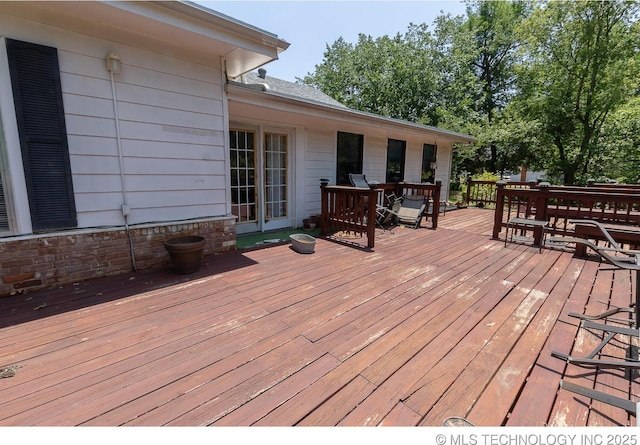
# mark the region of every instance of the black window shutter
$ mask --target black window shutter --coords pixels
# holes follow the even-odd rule
[[[0,232],[6,231],[10,231],[10,226],[9,222],[8,213],[5,200],[4,188],[3,183],[0,177]]]
[[[7,52],[23,161],[32,222],[34,231],[76,227],[77,223],[68,147],[57,52],[55,48],[7,39]]]

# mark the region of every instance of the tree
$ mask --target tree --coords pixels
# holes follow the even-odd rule
[[[612,178],[628,184],[640,183],[640,97],[634,97],[623,106],[614,112],[610,114],[603,126],[600,143],[603,148],[600,152],[600,157],[593,162],[596,167],[592,173],[595,179]]]
[[[640,72],[640,30],[636,18],[638,2],[621,0],[597,1],[582,0],[568,1],[497,1],[469,0],[465,16],[439,15],[431,33],[425,24],[411,24],[404,35],[375,38],[361,34],[355,44],[348,44],[341,38],[327,48],[322,63],[301,81],[318,88],[351,108],[471,134],[480,139],[474,147],[458,152],[456,168],[473,174],[484,171],[503,173],[515,170],[520,166],[545,169],[549,177],[561,178],[567,184],[582,182],[593,175],[612,174],[622,177],[634,177],[633,173],[608,166],[628,155],[637,160],[634,144],[614,142],[634,121],[636,114],[615,112],[640,92],[635,90]]]
[[[637,76],[637,34],[632,26],[638,7],[636,3],[619,0],[603,1],[581,1],[567,2],[553,1],[544,3],[532,15],[523,28],[527,43],[523,69],[519,74],[519,85],[524,94],[519,98],[525,102],[523,109],[529,118],[538,120],[551,150],[547,153],[549,173],[562,173],[566,185],[586,181],[602,147],[598,143],[603,125],[609,114],[632,96]]]
[[[475,58],[473,62],[474,71],[478,80],[477,105],[480,112],[486,120],[486,127],[490,128],[497,123],[503,128],[504,124],[499,122],[501,113],[510,102],[515,93],[515,75],[514,66],[518,63],[516,50],[520,44],[515,35],[517,26],[523,19],[527,11],[526,3],[522,2],[492,1],[485,1],[479,0],[471,4],[467,9],[468,20],[466,24],[473,36]],[[487,141],[490,153],[487,169],[493,172],[497,172],[499,168],[499,157],[497,141]]]
[[[465,170],[500,172],[517,168],[523,160],[512,157],[514,147],[512,142],[507,146],[501,145],[505,130],[511,126],[524,127],[527,122],[515,122],[516,115],[503,116],[504,111],[516,93],[515,67],[519,62],[517,28],[529,12],[529,3],[521,1],[488,1],[476,0],[468,2],[466,17],[445,15],[437,18],[435,24],[435,45],[441,74],[439,78],[439,111],[437,124],[475,135],[480,139],[475,147],[458,157]],[[523,146],[524,139],[517,144]]]
[[[375,38],[360,33],[357,44],[348,44],[341,38],[326,48],[323,62],[315,67],[315,72],[304,77],[301,81],[305,84],[316,87],[346,105],[357,110],[370,112],[385,116],[417,122],[434,113],[435,71],[431,65],[430,48],[430,37],[425,25],[411,25],[404,37],[399,34],[393,38],[386,36]]]

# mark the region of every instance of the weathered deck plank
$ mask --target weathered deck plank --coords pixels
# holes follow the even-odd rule
[[[531,416],[531,412],[540,411],[550,414],[559,389],[559,381],[566,366],[564,362],[551,356],[551,351],[558,351],[564,353],[569,353],[576,336],[577,324],[575,320],[568,317],[568,313],[582,311],[587,300],[597,268],[597,263],[577,263],[576,266],[581,269],[576,284],[570,292],[563,309],[541,352],[525,385],[522,390],[519,402],[513,408],[505,425],[540,426],[546,426],[549,420],[541,416]],[[567,426],[557,419],[553,424],[557,426]]]
[[[441,215],[438,230],[398,228],[378,234],[375,249],[355,247],[329,239],[318,239],[314,255],[297,255],[287,244],[205,258],[201,272],[182,277],[166,271],[146,271],[0,300],[0,366],[19,365],[16,376],[0,380],[0,425],[439,425],[448,415],[465,416],[479,425],[628,425],[636,422],[623,411],[588,400],[558,388],[561,377],[636,398],[638,379],[625,379],[618,370],[599,372],[569,365],[549,354],[553,350],[582,355],[598,340],[579,329],[577,319],[568,317],[567,312],[600,311],[608,304],[628,304],[635,278],[628,273],[599,271],[597,263],[573,257],[570,251],[544,249],[541,253],[534,247],[491,239],[493,212],[470,208]]]
[[[555,285],[549,281],[551,289],[533,319],[490,381],[467,416],[470,421],[477,425],[494,425],[506,423],[513,401],[517,399],[517,395],[523,386],[541,352],[546,341],[566,301],[566,296],[571,288],[575,285],[581,266],[574,263],[566,264],[566,270],[559,260],[554,267],[559,270],[560,275]],[[538,291],[545,292],[539,288]]]

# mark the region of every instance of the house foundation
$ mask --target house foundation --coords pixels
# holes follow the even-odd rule
[[[151,268],[169,267],[170,259],[164,247],[164,241],[177,236],[200,235],[207,239],[203,254],[208,255],[235,250],[236,240],[235,217],[230,216],[157,224],[146,224],[126,227],[74,230],[61,233],[24,236],[0,239],[0,297],[33,291],[100,277]]]

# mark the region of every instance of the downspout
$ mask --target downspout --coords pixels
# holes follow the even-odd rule
[[[109,53],[106,57],[106,66],[110,74],[110,78],[112,94],[116,135],[117,148],[119,164],[121,187],[123,204],[121,208],[127,234],[129,239],[131,261],[132,259],[133,270],[137,272],[135,253],[132,235],[128,223],[128,216],[130,209],[127,200],[127,194],[126,181],[124,171],[124,163],[122,145],[120,130],[120,124],[118,112],[117,101],[115,74],[119,74],[120,70],[120,59],[118,53]]]
[[[223,122],[224,157],[225,179],[225,215],[232,215],[231,177],[230,143],[230,131],[228,95],[226,88],[223,88],[223,98],[222,102],[224,119]],[[221,65],[223,69],[224,82],[228,83],[229,82],[226,71],[226,61],[224,57],[221,57]]]

